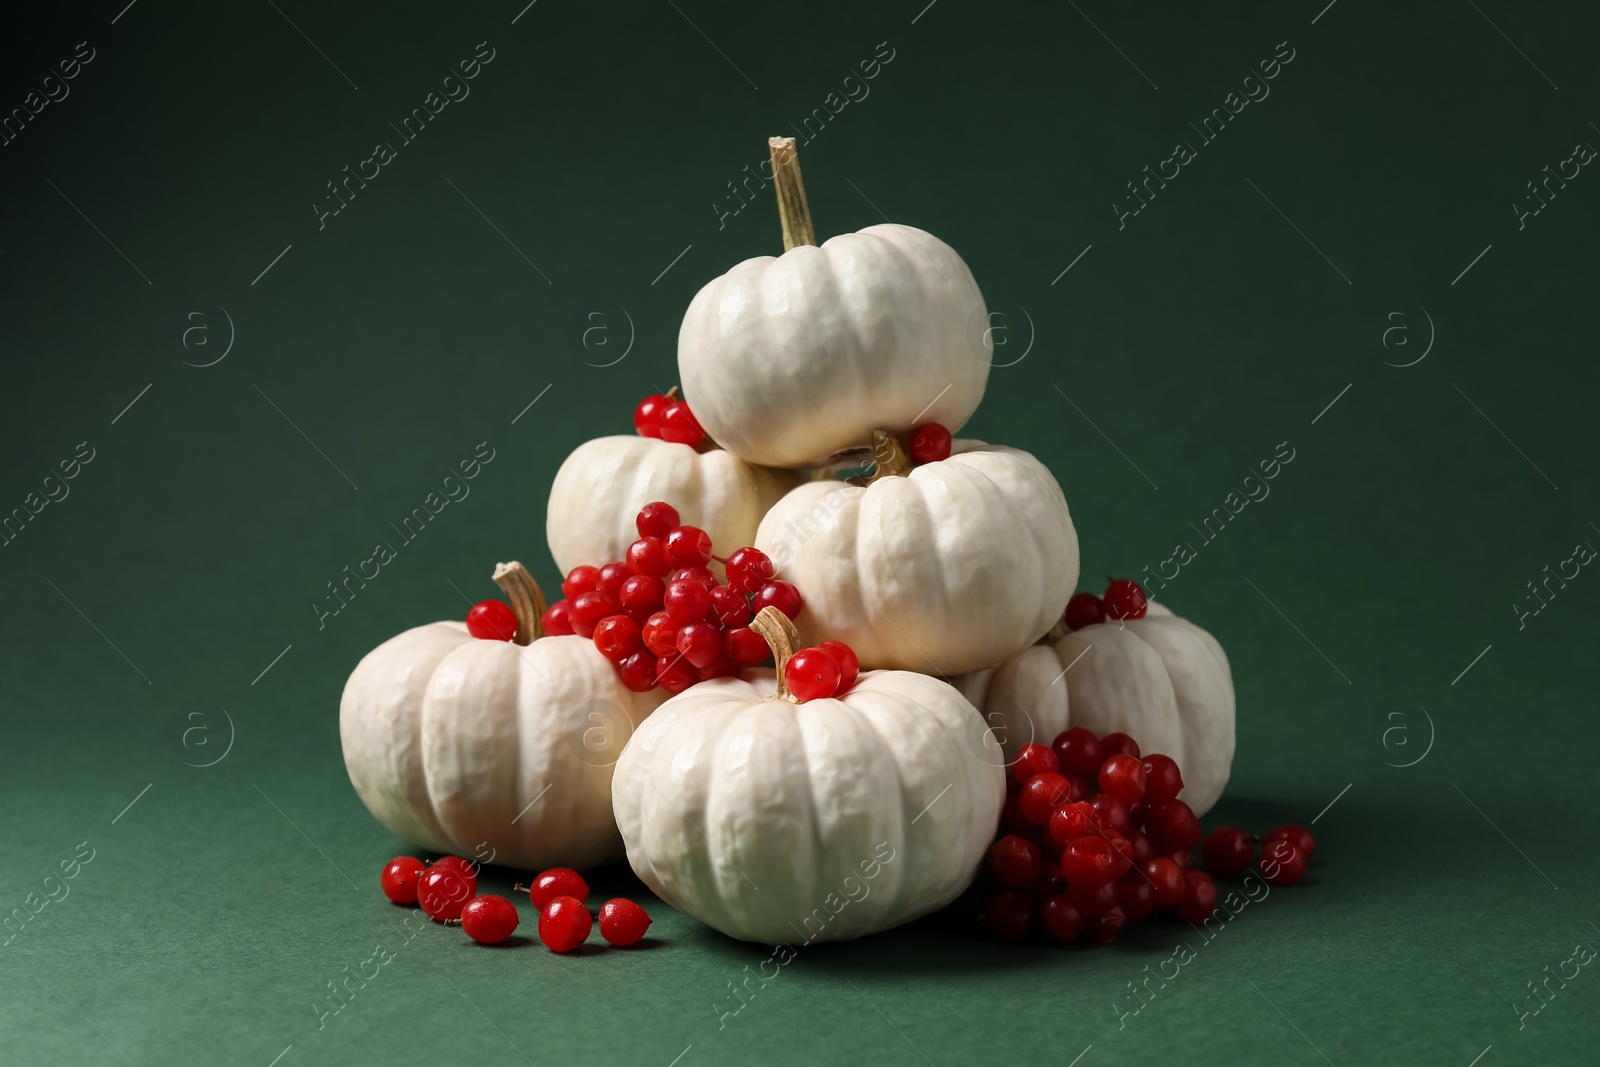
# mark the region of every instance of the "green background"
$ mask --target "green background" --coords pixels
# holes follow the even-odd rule
[[[1536,1015],[1528,989],[1596,930],[1594,650],[1599,577],[1586,570],[1521,628],[1513,605],[1585,540],[1599,545],[1593,418],[1595,177],[1584,171],[1519,230],[1525,184],[1599,137],[1592,6],[1301,0],[1288,4],[988,5],[962,0],[795,6],[708,3],[420,5],[94,3],[7,18],[0,108],[14,108],[84,39],[96,56],[0,155],[1,510],[10,512],[83,440],[96,457],[0,554],[2,909],[17,908],[82,841],[95,859],[0,951],[0,1062],[89,1064],[521,1062],[579,1064],[1109,1062],[1592,1063],[1600,977],[1589,966]],[[635,399],[675,380],[675,329],[695,289],[743,258],[780,249],[770,192],[734,216],[726,188],[882,43],[894,58],[801,152],[820,234],[892,220],[930,228],[962,253],[985,292],[1002,345],[971,434],[1033,450],[1061,479],[1082,537],[1085,584],[1155,566],[1186,539],[1200,550],[1163,598],[1219,636],[1236,673],[1239,748],[1228,795],[1207,823],[1315,822],[1322,851],[1306,881],[1250,908],[1123,1029],[1113,1004],[1192,931],[1156,921],[1097,951],[989,945],[966,924],[970,905],[861,943],[808,948],[721,1030],[713,1007],[769,950],[728,940],[654,902],[651,947],[559,958],[532,944],[494,951],[429,927],[319,1031],[312,1000],[399,934],[376,875],[400,844],[368,817],[344,776],[335,715],[342,681],[367,648],[488,594],[493,563],[516,556],[555,581],[542,536],[546,492],[559,461],[584,438],[626,430]],[[381,576],[320,630],[311,603],[485,439],[497,458]],[[325,229],[310,206],[483,40],[494,62]],[[1112,205],[1284,40],[1294,61],[1124,229]],[[1190,530],[1285,440],[1295,461],[1210,545]],[[643,893],[624,868],[596,876],[596,892]]]

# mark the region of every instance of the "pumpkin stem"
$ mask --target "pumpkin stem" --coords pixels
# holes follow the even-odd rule
[[[779,698],[798,703],[789,691],[785,675],[786,665],[801,643],[799,634],[792,621],[776,607],[769,605],[761,610],[749,624],[750,628],[765,639],[774,654],[777,686],[776,694]]]
[[[867,480],[868,484],[884,477],[904,477],[912,471],[914,464],[897,438],[883,430],[875,430],[873,434],[872,454],[874,463],[874,470]]]
[[[814,246],[818,244],[810,215],[794,138],[790,137],[770,137],[769,150],[783,236],[785,251],[806,245]]]
[[[509,599],[517,621],[517,627],[514,644],[525,646],[545,636],[542,627],[542,617],[547,607],[545,597],[533,577],[520,562],[498,563],[492,578],[501,588]]]

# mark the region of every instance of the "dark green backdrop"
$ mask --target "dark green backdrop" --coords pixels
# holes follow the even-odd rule
[[[1537,613],[1528,588],[1600,536],[1595,498],[1593,246],[1600,190],[1573,146],[1598,143],[1592,6],[1301,0],[1286,4],[844,4],[428,5],[94,3],[7,16],[0,109],[23,109],[1,151],[0,513],[57,494],[0,551],[2,910],[47,903],[0,950],[0,1060],[9,1063],[416,1063],[428,1058],[549,1064],[1120,1062],[1592,1063],[1600,985],[1593,967],[1529,992],[1599,934],[1594,843],[1596,574],[1583,567]],[[379,864],[401,847],[366,814],[345,779],[335,717],[342,681],[365,649],[488,594],[493,563],[517,556],[554,581],[543,539],[544,501],[556,465],[582,439],[625,430],[635,399],[674,380],[676,325],[696,288],[744,257],[780,249],[770,193],[740,211],[728,185],[817,108],[802,156],[819,233],[895,220],[931,229],[964,254],[995,313],[1000,365],[970,432],[1038,453],[1064,484],[1083,541],[1085,575],[1142,574],[1187,541],[1194,555],[1163,597],[1219,636],[1236,672],[1240,743],[1230,791],[1210,822],[1312,821],[1323,847],[1311,877],[1249,909],[1135,1017],[1128,985],[1194,933],[1153,922],[1107,950],[993,947],[950,914],[856,944],[808,949],[723,1028],[729,985],[765,957],[653,902],[653,948],[561,959],[535,946],[487,951],[434,927],[410,939],[376,889]],[[355,601],[320,628],[312,603],[484,440],[495,460]],[[1284,441],[1296,458],[1213,542],[1195,526]],[[391,129],[475,51],[493,57],[412,144]],[[382,943],[396,958],[320,1029],[313,1002]],[[1211,143],[1195,128],[1276,53],[1292,57]],[[336,217],[326,187],[381,141],[398,153]],[[1196,153],[1136,216],[1127,183],[1163,167],[1180,140]],[[600,891],[643,892],[623,869],[597,878]],[[845,79],[874,56],[891,58],[865,86]]]

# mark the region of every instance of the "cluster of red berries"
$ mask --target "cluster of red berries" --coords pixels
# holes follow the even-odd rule
[[[952,445],[952,435],[946,427],[938,423],[925,423],[914,428],[907,444],[907,451],[911,459],[918,464],[941,461],[950,457]]]
[[[635,429],[640,436],[693,446],[699,445],[706,438],[706,432],[692,413],[688,404],[672,395],[654,394],[646,397],[637,404],[633,416]]]
[[[1098,597],[1088,592],[1075,594],[1068,602],[1063,621],[1067,628],[1073,631],[1109,620],[1133,620],[1146,616],[1149,600],[1140,584],[1128,579],[1115,579],[1110,581],[1103,595]]]
[[[1315,839],[1307,829],[1296,825],[1277,826],[1262,837],[1255,837],[1238,828],[1229,826],[1218,827],[1206,835],[1201,845],[1201,855],[1207,869],[1214,874],[1225,877],[1235,877],[1247,870],[1256,859],[1255,846],[1260,843],[1259,868],[1264,881],[1276,886],[1286,886],[1299,881],[1316,849]]]
[[[1178,764],[1166,755],[1141,756],[1138,744],[1126,734],[1113,733],[1100,737],[1081,727],[1061,733],[1051,745],[1024,745],[1012,766],[998,840],[990,847],[990,870],[1001,888],[989,897],[983,914],[991,935],[1003,941],[1023,941],[1037,928],[1052,940],[1110,943],[1130,924],[1163,910],[1189,922],[1201,922],[1216,906],[1217,891],[1208,874],[1190,869],[1190,853],[1201,837],[1199,822],[1187,804],[1176,798],[1184,785]]]
[[[400,855],[385,865],[379,882],[386,897],[397,904],[419,904],[428,916],[447,925],[458,925],[476,942],[495,945],[508,939],[520,922],[515,906],[504,897],[492,894],[477,895],[477,873],[473,864],[453,855],[444,857],[426,866],[414,857]],[[584,903],[590,891],[582,876],[569,868],[553,868],[540,873],[531,886],[515,885],[516,891],[526,891],[539,913],[538,938],[554,952],[570,952],[588,939],[595,922]],[[651,923],[648,914],[631,899],[615,898],[603,904],[598,915],[601,935],[611,945],[628,946],[642,939]]]
[[[784,676],[790,692],[801,702],[841,695],[853,685],[860,672],[859,659],[849,645],[839,641],[830,640],[794,653],[785,665]]]

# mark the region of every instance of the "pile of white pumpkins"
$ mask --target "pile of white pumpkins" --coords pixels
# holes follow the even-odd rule
[[[541,634],[542,597],[518,564],[496,572],[519,619],[515,641],[476,639],[456,620],[406,630],[365,656],[349,678],[340,705],[346,769],[362,801],[385,827],[418,846],[521,868],[588,868],[622,858],[659,898],[734,938],[765,943],[852,938],[893,927],[950,904],[973,880],[995,834],[1014,752],[1073,726],[1132,735],[1146,750],[1173,754],[1187,783],[1182,799],[1203,815],[1226,785],[1234,749],[1234,693],[1226,656],[1213,636],[1154,603],[1144,617],[1066,631],[1061,618],[1079,577],[1078,540],[1061,487],[1041,461],[1017,449],[957,439],[947,459],[909,467],[897,443],[920,423],[960,429],[981,402],[993,355],[984,300],[963,259],[937,237],[909,226],[884,223],[816,245],[792,139],[770,141],[785,254],[748,259],[699,290],[682,322],[677,355],[684,397],[715,447],[637,436],[604,437],[579,446],[557,473],[548,506],[547,541],[560,570],[624,558],[641,506],[665,500],[723,551],[754,544],[805,599],[795,623],[806,644],[839,639],[855,649],[863,673],[841,696],[798,703],[769,668],[700,682],[675,695],[631,692],[588,638]]]

